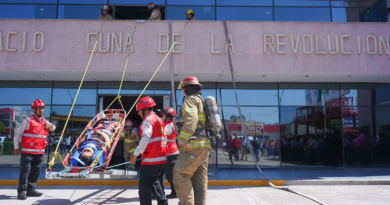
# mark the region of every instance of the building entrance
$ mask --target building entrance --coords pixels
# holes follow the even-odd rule
[[[114,6],[114,10],[113,11],[114,15],[114,19],[121,19],[126,20],[124,19],[131,20],[148,20],[151,14],[151,11],[148,10],[147,6]],[[159,9],[161,13],[161,20],[165,20],[165,6],[157,6]]]

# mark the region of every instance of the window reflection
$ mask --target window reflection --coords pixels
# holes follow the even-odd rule
[[[298,0],[274,0],[274,5],[277,6],[330,6],[330,0],[320,0],[322,1],[314,0],[304,0],[306,1]]]
[[[373,151],[372,149],[373,163],[376,164],[384,164],[388,166],[390,162],[390,117],[389,119],[390,113],[390,107],[378,107],[375,109],[376,119],[376,129],[377,137],[372,139],[372,143]]]
[[[167,5],[215,5],[215,0],[188,0],[184,1],[180,0],[167,0]]]
[[[87,124],[96,114],[96,106],[75,106],[71,115],[70,121],[68,123],[67,127],[65,131],[65,134],[74,134],[78,136],[85,128]],[[53,106],[51,117],[52,122],[57,124],[58,125],[56,131],[55,130],[56,135],[60,135],[63,129],[64,129],[65,123],[70,111],[71,107],[72,106]]]
[[[243,0],[239,1],[233,0],[217,0],[217,5],[230,6],[272,6],[273,3],[272,0],[260,0],[262,1],[256,0]]]
[[[390,105],[390,94],[389,96],[390,90],[390,86],[382,86],[384,87],[377,88],[375,91],[375,104],[378,105]]]
[[[51,88],[36,88],[32,87],[30,88],[0,88],[0,93],[1,91],[2,96],[8,96],[6,97],[1,97],[0,104],[30,104],[36,99],[41,99],[45,104],[50,105],[51,103]]]
[[[2,4],[0,7],[0,18],[13,19],[56,19],[56,12],[57,6],[55,5],[21,5],[13,4],[15,5]]]
[[[111,0],[109,1],[110,5],[118,5],[122,4],[126,5],[130,5],[129,2],[129,0]],[[149,4],[152,1],[148,0],[132,0],[131,3],[131,5],[145,5],[145,6]],[[165,4],[165,0],[153,0],[153,3],[156,5],[161,5]]]
[[[73,104],[73,102],[76,96],[78,90],[79,84],[80,83],[74,82],[55,82],[54,84],[53,95],[53,104],[64,105],[69,105]],[[96,87],[97,89],[97,83],[95,82],[85,82],[79,92],[75,105],[79,105],[83,104],[84,105],[88,104],[95,105],[97,101],[97,93]]]
[[[343,7],[362,7],[368,8],[372,7],[376,5],[383,8],[386,7],[386,0],[380,0],[382,1],[374,0],[358,0],[360,1],[352,0],[332,0],[331,3],[332,6]]]
[[[274,8],[275,12],[275,21],[297,21],[318,22],[329,22],[331,21],[330,14],[330,8],[305,8],[283,7],[276,7]],[[305,2],[307,1],[303,1],[301,2]],[[321,1],[316,1],[319,2]]]
[[[329,90],[321,89],[315,90],[309,89],[305,90],[299,89],[281,89],[279,92],[280,105],[287,105],[292,106],[296,105],[307,106],[336,106],[340,105],[340,90]],[[341,96],[344,96],[346,94],[343,92],[349,92],[349,90],[342,90]]]
[[[189,9],[193,10],[195,14],[195,18],[198,20],[215,20],[215,7],[209,6],[200,7],[202,6],[194,6],[190,7],[186,6],[167,6],[167,20],[186,20],[186,11]]]
[[[278,107],[241,107],[245,128],[249,139],[244,139],[244,135],[241,131],[241,122],[237,106],[224,106],[220,108],[223,114],[223,118],[225,127],[222,133],[222,139],[218,146],[221,150],[218,156],[218,164],[225,164],[248,165],[253,165],[255,160],[259,159],[261,166],[269,167],[279,166],[280,149],[278,115]],[[254,159],[247,146],[250,142],[254,148]]]
[[[240,88],[237,92],[238,97],[240,105],[278,105],[278,94],[277,90],[241,90]],[[222,95],[222,100],[221,100],[223,105],[235,105],[237,104],[235,96],[235,91],[232,89],[221,89]]]
[[[340,116],[341,112],[340,107],[280,107],[280,126],[286,128],[281,133],[282,166],[287,166],[291,167],[298,166],[309,166],[313,165],[324,166],[343,166],[342,156],[341,125]]]
[[[101,5],[59,5],[58,8],[58,19],[95,19],[97,20],[101,14],[101,10],[100,9]]]
[[[57,2],[57,0],[0,0],[0,3],[51,3],[56,4]]]
[[[107,4],[107,0],[59,0],[59,3],[62,4]]]
[[[271,21],[273,20],[272,7],[217,7],[217,20],[221,20],[240,21]]]

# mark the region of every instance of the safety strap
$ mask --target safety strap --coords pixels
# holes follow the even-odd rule
[[[320,204],[325,204],[321,202],[308,196],[293,191],[286,187],[278,187],[271,183],[267,177],[265,175],[259,165],[256,158],[255,157],[251,143],[247,143],[257,168],[260,173],[270,186],[277,189],[286,191],[294,193],[302,196],[312,200],[313,201]],[[230,69],[233,83],[233,87],[235,92],[235,95],[237,106],[239,113],[241,119],[244,119],[243,118],[239,102],[236,88],[236,84],[235,79],[233,67],[231,58],[229,42],[227,26],[226,21],[224,21],[224,27],[226,36],[226,40],[228,49],[228,56]],[[241,128],[243,132],[245,138],[248,139],[248,138],[243,120],[240,120],[241,122]]]
[[[118,128],[121,127],[125,120],[131,112],[133,108],[134,108],[141,97],[151,82],[154,78],[157,73],[165,61],[166,59],[173,49],[177,42],[181,37],[183,33],[189,22],[187,19],[186,23],[179,36],[178,39],[176,39],[160,64],[142,91],[134,102],[132,106],[129,110],[125,117],[122,120],[122,121],[114,133],[113,134],[110,140],[110,142],[112,142],[116,134],[119,129]],[[94,161],[90,167],[90,168],[92,171],[93,167],[97,165],[99,157],[104,152],[101,152],[98,157],[95,158]]]

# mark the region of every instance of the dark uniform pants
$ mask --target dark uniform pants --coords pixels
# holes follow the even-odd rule
[[[173,174],[174,170],[173,170],[178,157],[178,155],[171,155],[167,156],[167,163],[162,166],[164,167],[160,175],[159,179],[164,193],[165,193],[164,188],[164,177],[163,179],[164,172],[168,181],[171,186],[171,191],[172,193],[176,193],[173,182]]]
[[[19,193],[21,191],[32,190],[36,188],[36,183],[39,177],[41,168],[41,163],[42,163],[44,159],[44,155],[42,154],[26,154],[22,153],[21,155],[20,164],[20,170],[19,185],[18,189]],[[27,179],[28,181],[28,187],[27,184]]]
[[[163,164],[159,164],[161,165],[141,165],[141,167],[139,173],[139,192],[140,204],[143,205],[152,205],[152,194],[153,194],[158,202],[158,205],[168,205],[168,201],[164,193],[159,180],[159,177],[161,173],[163,168]]]

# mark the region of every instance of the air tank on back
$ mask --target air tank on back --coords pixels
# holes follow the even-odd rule
[[[210,120],[210,124],[213,129],[218,132],[223,128],[222,123],[220,117],[218,108],[216,102],[215,98],[211,96],[209,96],[205,98],[204,102],[206,105],[206,114],[209,118]]]

